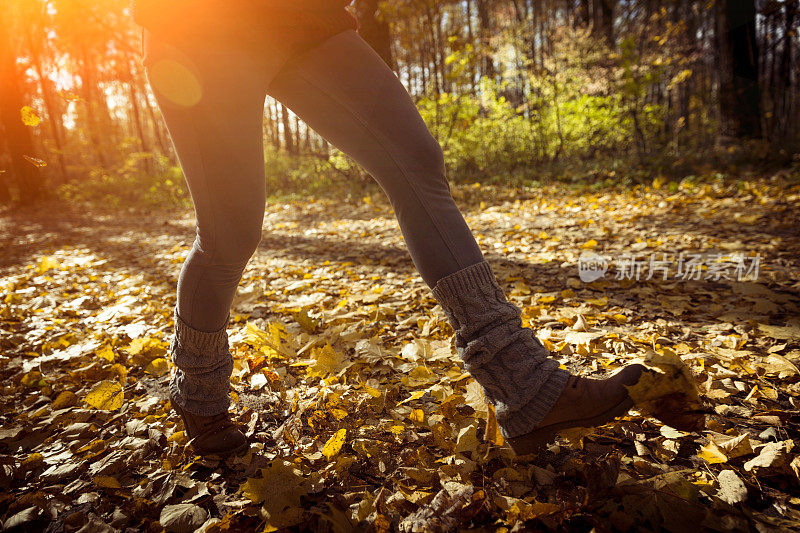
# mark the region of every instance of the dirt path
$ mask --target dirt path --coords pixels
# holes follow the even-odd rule
[[[262,244],[246,270],[233,310],[230,334],[236,365],[232,381],[237,419],[246,426],[253,445],[247,456],[223,462],[194,458],[166,398],[169,342],[176,275],[193,239],[192,213],[110,213],[52,205],[0,215],[0,487],[5,527],[75,531],[84,526],[147,529],[191,530],[205,523],[208,531],[267,527],[345,531],[361,526],[398,528],[500,526],[683,530],[687,527],[768,531],[800,526],[798,437],[800,374],[800,188],[773,179],[744,186],[590,192],[563,187],[521,191],[469,186],[455,189],[456,198],[510,299],[522,308],[524,320],[563,364],[579,374],[605,373],[634,358],[653,353],[678,355],[692,370],[709,414],[708,431],[687,434],[661,425],[637,412],[597,430],[571,433],[538,456],[515,460],[503,445],[476,384],[465,374],[449,343],[453,332],[413,266],[387,203],[380,193],[354,204],[324,200],[268,206]]]

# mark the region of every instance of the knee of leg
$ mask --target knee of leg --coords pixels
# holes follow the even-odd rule
[[[215,237],[213,254],[216,260],[228,264],[238,264],[245,265],[257,249],[261,241],[262,237],[261,225],[232,225],[226,228],[225,231],[218,231]]]
[[[447,180],[447,174],[445,160],[442,148],[436,139],[431,136],[428,140],[418,146],[414,158],[417,164],[423,172],[425,177],[433,183],[439,185],[444,184],[449,190],[449,184]]]
[[[238,256],[245,261],[245,262],[250,259],[257,249],[262,239],[262,232],[261,223],[256,226],[254,225],[248,226],[248,229],[242,229],[236,239],[238,244],[237,251],[240,255]]]

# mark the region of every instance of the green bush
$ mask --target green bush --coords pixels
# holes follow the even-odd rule
[[[74,180],[60,187],[58,191],[58,196],[73,203],[81,203],[88,202],[112,209],[118,209],[132,207],[166,207],[178,205],[189,206],[190,198],[180,167],[171,163],[167,156],[142,152],[131,152],[117,168],[107,169],[95,167],[88,170],[86,179]]]

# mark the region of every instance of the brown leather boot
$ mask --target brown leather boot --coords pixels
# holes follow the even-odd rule
[[[190,413],[181,408],[171,395],[170,397],[171,404],[173,408],[182,418],[186,432],[191,439],[189,443],[198,455],[217,455],[223,457],[244,452],[250,447],[246,437],[243,433],[231,419],[227,411],[214,416],[201,416]]]
[[[507,300],[488,263],[483,261],[455,272],[439,280],[432,291],[453,328],[456,349],[466,369],[481,386],[488,402],[494,406],[500,432],[517,454],[531,453],[544,443],[553,439],[559,431],[570,428],[600,426],[626,413],[634,404],[625,386],[635,385],[647,367],[639,364],[629,365],[604,380],[574,376],[560,366],[529,328],[522,326],[520,309]],[[690,410],[690,404],[680,397],[658,402],[648,414],[677,429],[692,431],[701,428],[702,413]]]
[[[533,453],[552,440],[558,432],[569,428],[601,426],[626,413],[634,404],[624,385],[636,384],[645,368],[642,364],[631,364],[621,369],[614,374],[604,379],[589,378],[572,375],[568,378],[567,385],[551,410],[533,430],[520,436],[506,439],[517,456]]]

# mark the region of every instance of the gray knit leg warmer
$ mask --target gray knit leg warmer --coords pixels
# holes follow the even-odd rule
[[[229,389],[229,382],[233,367],[233,360],[228,348],[227,323],[220,330],[213,332],[205,332],[194,329],[183,321],[178,314],[176,309],[174,314],[175,324],[175,333],[170,347],[171,359],[175,367],[170,384],[170,392],[177,403],[188,412],[202,416],[211,416],[226,412],[230,404]]]
[[[516,437],[533,430],[553,407],[566,385],[569,372],[560,368],[557,361],[548,357],[549,353],[534,335],[532,330],[522,326],[520,309],[507,300],[488,263],[483,261],[451,274],[438,281],[433,289],[433,294],[444,310],[455,332],[456,349],[467,370],[482,387],[487,398],[494,405],[501,432],[506,438]]]

